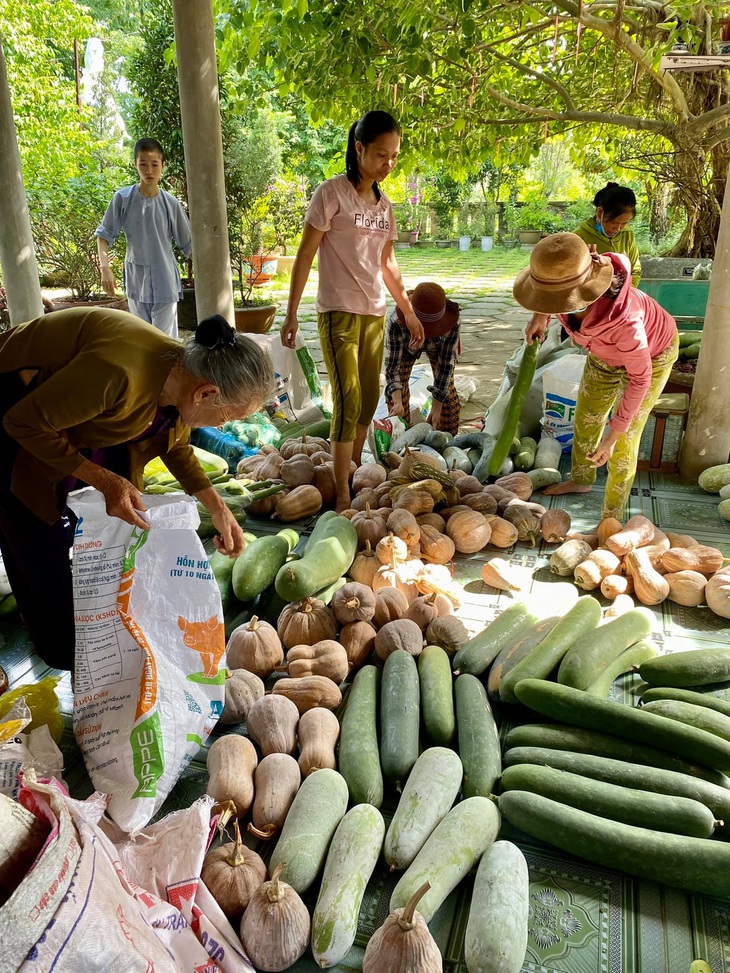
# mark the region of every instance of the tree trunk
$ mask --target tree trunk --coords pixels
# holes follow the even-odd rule
[[[669,187],[664,181],[656,184],[647,181],[646,190],[650,205],[649,231],[653,243],[658,244],[667,235],[669,222],[668,210],[669,196]]]

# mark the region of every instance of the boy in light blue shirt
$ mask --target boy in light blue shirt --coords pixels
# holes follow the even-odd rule
[[[109,265],[109,250],[123,230],[127,243],[124,271],[124,285],[127,296],[129,311],[174,338],[178,338],[177,303],[182,297],[180,277],[172,246],[173,239],[189,259],[191,252],[191,237],[190,224],[181,204],[174,196],[159,188],[159,183],[164,167],[164,152],[159,142],[151,138],[137,140],[134,151],[134,164],[140,177],[139,183],[119,190],[114,194],[101,223],[95,232],[101,272],[102,287],[109,297],[114,297],[116,284]]]

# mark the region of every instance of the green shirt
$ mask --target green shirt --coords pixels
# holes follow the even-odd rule
[[[642,273],[638,246],[633,230],[627,227],[611,238],[598,231],[595,226],[595,217],[590,217],[581,224],[573,232],[589,245],[595,244],[598,253],[614,252],[626,255],[631,262],[632,272],[632,283],[635,288],[641,279]]]

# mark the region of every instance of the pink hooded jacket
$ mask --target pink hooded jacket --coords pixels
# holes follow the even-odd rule
[[[616,299],[601,297],[592,305],[577,330],[565,328],[573,341],[587,349],[589,353],[608,365],[625,367],[629,382],[609,424],[616,432],[625,433],[638,411],[651,383],[652,373],[652,361],[668,347],[677,332],[676,322],[654,299],[632,286],[630,260],[623,254],[607,253],[617,271],[623,271],[627,276]],[[556,315],[565,327],[568,315]]]

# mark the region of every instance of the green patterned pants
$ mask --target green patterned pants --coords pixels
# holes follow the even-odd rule
[[[579,485],[594,485],[598,471],[587,458],[598,446],[603,436],[607,421],[629,381],[625,367],[609,365],[589,354],[580,386],[576,408],[574,440],[572,450],[572,480]],[[602,518],[611,517],[621,519],[635,477],[640,441],[645,424],[662,391],[678,355],[679,340],[677,334],[671,344],[652,361],[652,381],[639,410],[628,429],[616,442],[613,454],[607,465],[607,476]]]

